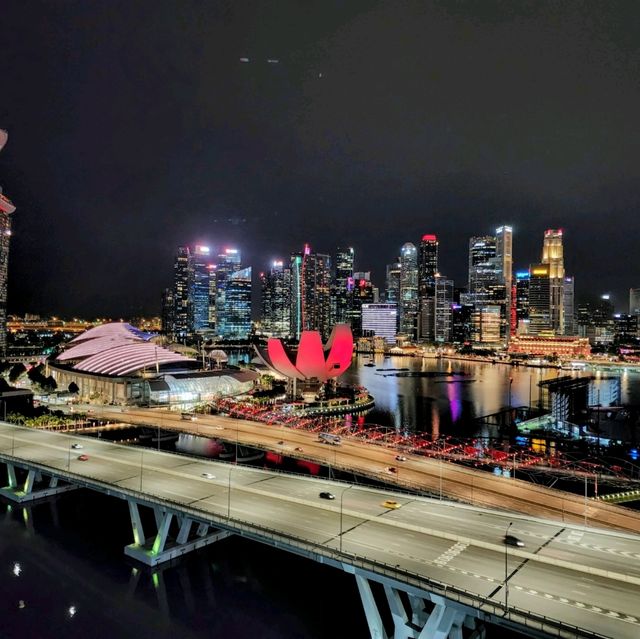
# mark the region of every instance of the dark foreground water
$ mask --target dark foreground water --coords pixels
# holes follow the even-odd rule
[[[346,383],[363,385],[375,397],[376,407],[366,415],[365,422],[430,433],[436,438],[440,435],[475,436],[474,418],[492,414],[509,407],[536,406],[539,396],[538,382],[566,375],[576,377],[593,375],[591,371],[578,372],[562,370],[511,366],[497,363],[444,359],[426,359],[406,357],[385,357],[378,355],[374,360],[375,366],[367,368],[368,356],[358,356],[354,364],[340,379]],[[628,372],[620,375],[621,403],[640,405],[640,373]],[[403,368],[429,375],[424,377],[396,377],[394,371]]]
[[[199,638],[285,638],[368,637],[368,633],[354,578],[345,573],[235,536],[185,557],[157,572],[141,567],[124,557],[123,548],[132,541],[127,503],[82,489],[27,509],[0,503],[0,637],[18,639],[146,637]]]

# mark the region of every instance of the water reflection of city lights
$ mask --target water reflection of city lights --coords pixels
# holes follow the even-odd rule
[[[16,562],[15,562],[13,566],[12,572],[16,577],[21,575],[22,569],[20,563]]]

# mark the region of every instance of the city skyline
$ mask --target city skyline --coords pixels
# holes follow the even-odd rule
[[[382,288],[385,266],[396,259],[404,242],[418,244],[423,233],[438,235],[440,271],[458,285],[465,281],[467,241],[507,223],[513,227],[513,266],[517,270],[540,260],[540,235],[546,228],[565,229],[566,269],[576,277],[576,298],[611,292],[618,310],[626,310],[629,289],[640,284],[634,260],[640,198],[637,162],[638,56],[630,25],[638,23],[640,7],[615,3],[509,4],[408,3],[401,12],[389,3],[323,4],[304,8],[288,2],[276,7],[238,5],[229,10],[187,2],[143,2],[117,7],[36,4],[39,11],[13,0],[7,3],[0,70],[3,86],[0,126],[9,131],[10,141],[0,156],[0,182],[16,206],[9,272],[8,312],[126,316],[159,313],[159,292],[170,278],[174,247],[194,243],[239,244],[254,274],[308,242],[320,253],[333,254],[339,246],[354,246],[358,268],[372,271],[372,280]]]

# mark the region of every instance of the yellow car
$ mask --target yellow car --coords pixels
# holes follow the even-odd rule
[[[391,509],[395,509],[400,508],[401,504],[393,500],[385,500],[381,505],[386,508]]]

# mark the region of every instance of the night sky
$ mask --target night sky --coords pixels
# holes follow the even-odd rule
[[[565,267],[576,279],[576,297],[612,292],[619,311],[627,311],[629,286],[640,287],[638,246],[640,223],[640,2],[446,1],[203,2],[192,0],[4,0],[0,7],[0,127],[9,131],[9,141],[0,156],[0,185],[16,205],[10,262],[9,312],[115,317],[159,313],[161,290],[170,284],[175,247],[202,241],[219,247],[233,242],[256,272],[308,242],[318,251],[333,253],[340,244],[356,248],[356,270],[371,270],[375,284],[384,287],[384,265],[394,259],[405,241],[419,242],[422,233],[436,233],[440,241],[440,271],[462,285],[466,284],[468,239],[508,222],[514,226],[514,267],[521,268],[539,259],[545,228],[565,229]]]

